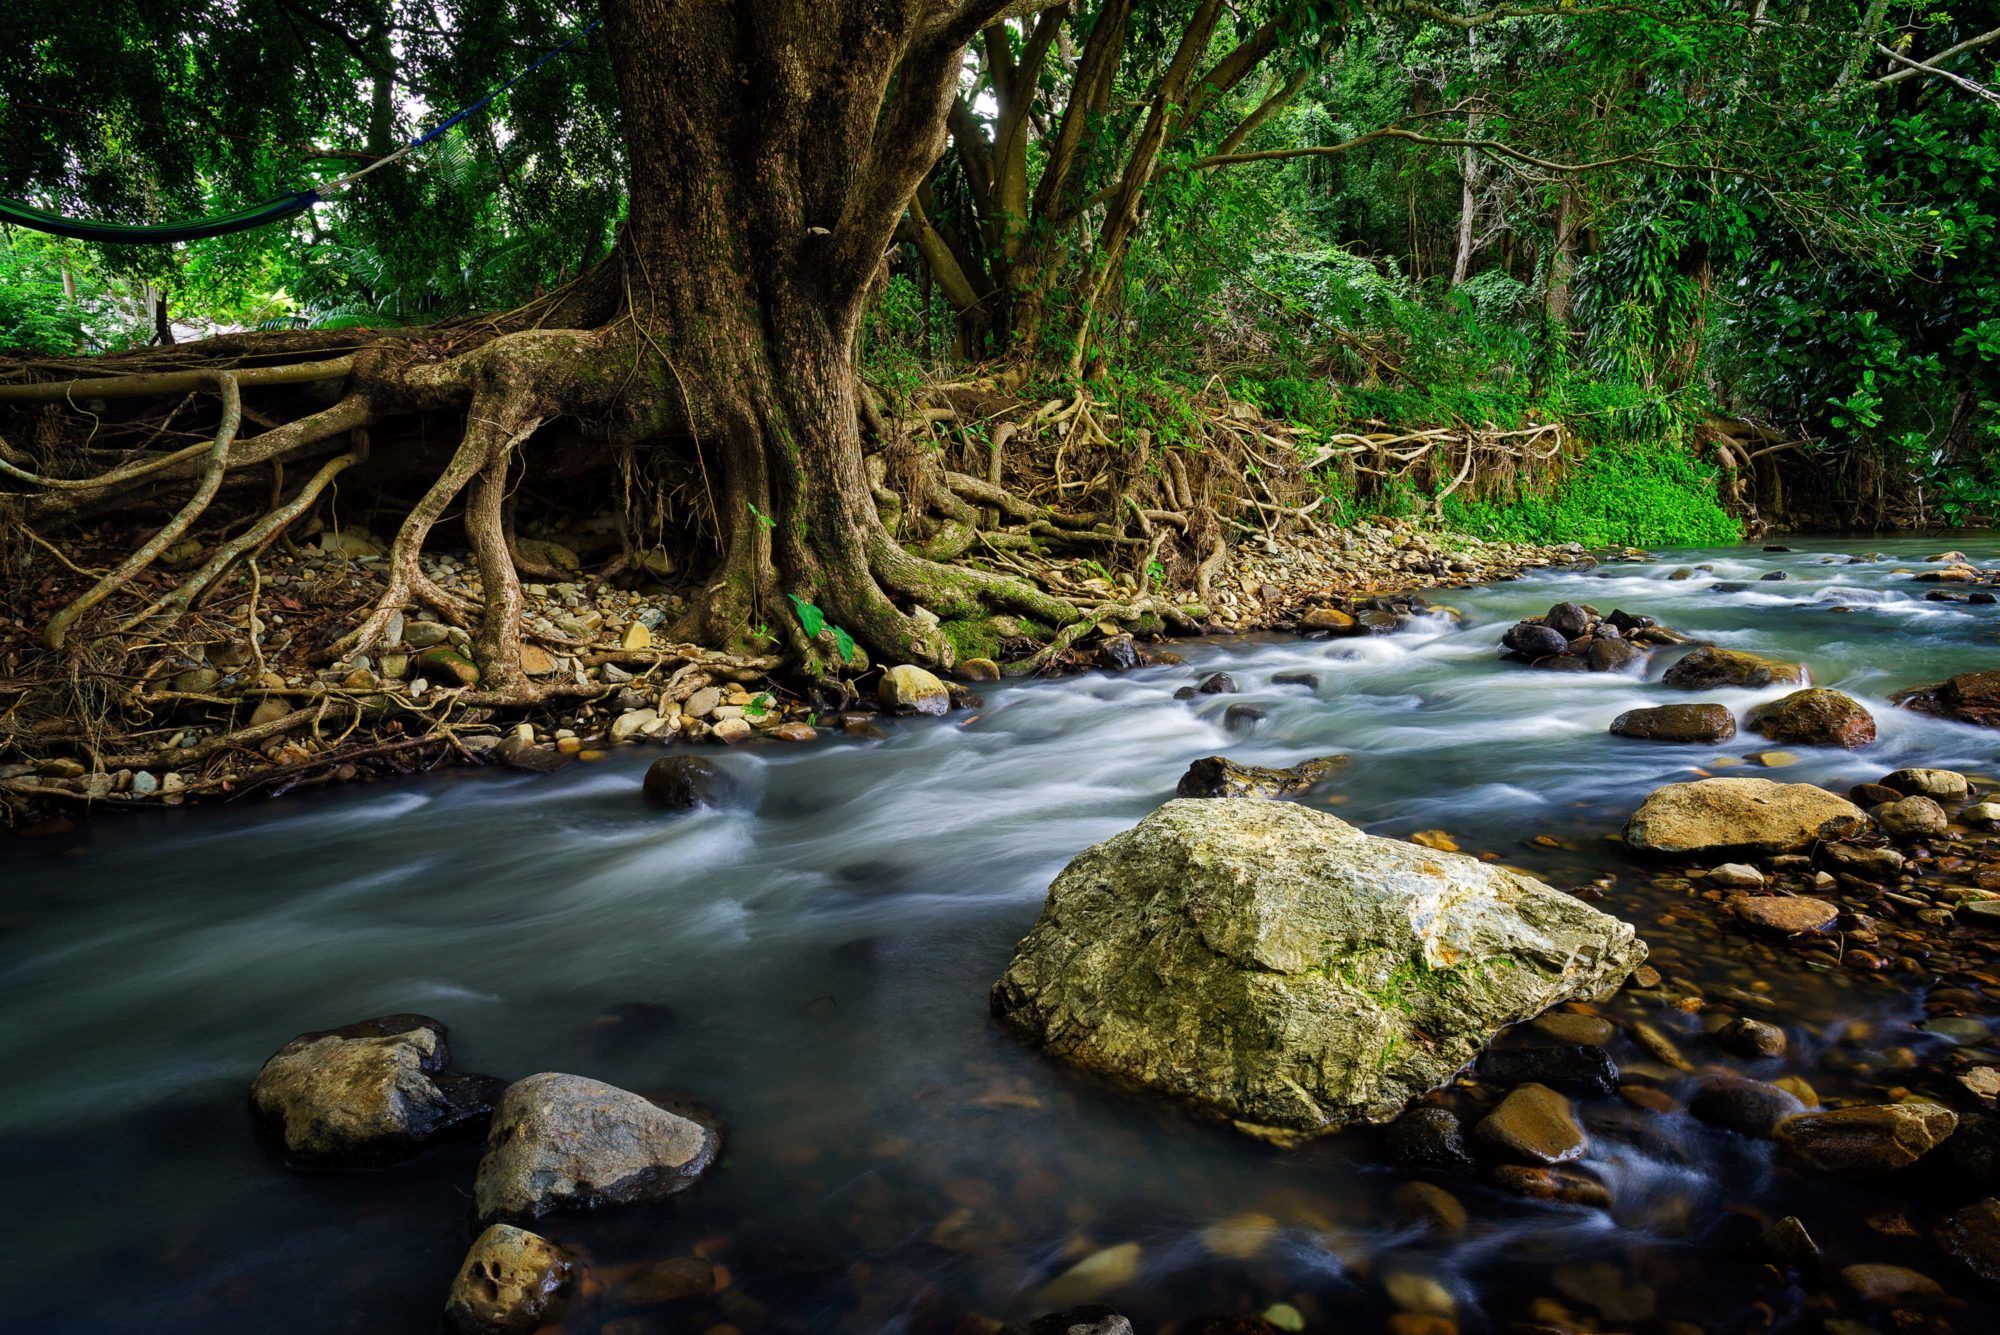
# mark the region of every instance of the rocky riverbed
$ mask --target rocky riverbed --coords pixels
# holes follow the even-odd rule
[[[1476,1331],[1984,1330],[2000,1312],[1985,1266],[1994,1233],[2000,936],[1983,909],[2000,891],[1989,798],[2000,788],[2000,733],[1980,725],[1994,653],[1992,605],[1926,599],[1936,543],[1849,565],[1859,545],[1793,543],[1798,552],[1693,552],[1453,593],[1453,611],[1385,603],[1386,633],[1275,635],[1176,645],[1187,661],[1051,682],[989,684],[942,719],[881,714],[816,746],[677,749],[719,777],[693,805],[648,803],[640,779],[659,751],[633,745],[544,776],[501,770],[352,789],[274,808],[187,812],[15,846],[0,1050],[16,1079],[0,1120],[0,1165],[21,1192],[23,1233],[0,1302],[34,1330],[433,1329],[449,1297],[468,1321],[508,1294],[568,1332],[996,1330],[1087,1308],[1055,1329]],[[987,999],[1067,863],[1157,810],[1181,785],[1237,795],[1267,787],[1367,834],[1545,883],[1634,928],[1650,954],[1611,996],[1572,1001],[1503,1031],[1468,1070],[1398,1119],[1279,1151],[1166,1100],[1073,1068],[990,1022]],[[483,1220],[476,1201],[492,1133],[452,1119],[554,1073],[607,1088],[640,1124],[706,1107],[723,1133],[714,1162],[670,1197]],[[338,1169],[287,1151],[284,1107],[255,1116],[245,1098],[266,1059],[367,1016],[393,1059],[381,1084],[436,1112],[383,1163]],[[1563,605],[1644,615],[1718,651],[1667,681],[1693,651],[1668,644],[1619,671],[1542,671],[1502,656],[1508,627]],[[1639,822],[1636,848],[1631,824],[1657,791],[1718,780],[1740,784]],[[283,1089],[354,1088],[366,1063],[336,1061],[323,1081],[287,1062]],[[1874,725],[1865,741],[1837,701],[1786,702],[1801,691],[1837,691]],[[1750,801],[1758,833],[1697,823]],[[1644,730],[1620,718],[1682,706],[1698,713]],[[1971,536],[1956,542],[1983,571],[2000,548]],[[1727,654],[1799,666],[1762,679]],[[512,1116],[534,1146],[562,1123]]]

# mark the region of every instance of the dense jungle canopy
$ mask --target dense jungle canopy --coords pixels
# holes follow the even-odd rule
[[[51,646],[199,520],[209,496],[265,495],[269,511],[161,602],[181,611],[238,559],[315,509],[332,474],[398,498],[391,585],[334,653],[366,650],[412,599],[477,621],[487,687],[520,693],[518,499],[616,495],[625,559],[706,572],[680,628],[690,638],[829,664],[860,644],[915,661],[949,661],[947,625],[1002,611],[1058,627],[1076,616],[981,551],[1096,542],[1129,590],[1211,569],[1222,549],[1213,497],[1247,490],[1253,457],[1174,450],[1239,410],[1285,425],[1287,489],[1247,503],[1321,517],[1420,511],[1495,535],[1610,542],[1717,539],[1748,517],[1864,524],[1980,521],[2000,508],[1996,431],[1999,8],[1707,1],[1489,6],[1289,0],[910,0],[784,5],[610,0],[602,26],[457,130],[282,225],[174,247],[95,247],[10,227],[0,248],[0,343],[21,353],[6,446],[7,508],[38,535],[135,506],[178,516],[50,625]],[[358,170],[582,32],[595,9],[551,0],[20,0],[0,69],[0,190],[62,214],[141,222],[225,212]],[[1023,496],[1005,447],[1047,417],[991,428],[1003,397],[1049,405],[1111,463],[1081,496]],[[186,377],[109,392],[201,391],[177,421],[126,413],[108,441],[51,384],[110,371]],[[434,588],[415,561],[432,526],[461,503],[487,595],[477,608]]]

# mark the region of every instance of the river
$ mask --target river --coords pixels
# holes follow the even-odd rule
[[[1097,1248],[1139,1243],[1137,1273],[1105,1294],[1147,1332],[1169,1317],[1290,1305],[1313,1329],[1376,1330],[1394,1309],[1384,1278],[1419,1274],[1472,1331],[1500,1326],[1548,1294],[1602,1330],[1648,1324],[1607,1311],[1622,1301],[1715,1332],[1817,1321],[1819,1299],[1761,1267],[1744,1242],[1749,1222],[1799,1212],[1834,1259],[1915,1265],[1969,1302],[1962,1329],[1992,1328],[2000,1310],[1925,1242],[1866,1222],[1900,1198],[1778,1171],[1767,1146],[1666,1114],[1645,1137],[1595,1136],[1589,1162],[1618,1192],[1611,1212],[1530,1203],[1455,1181],[1472,1223],[1444,1242],[1399,1223],[1388,1197],[1405,1178],[1365,1132],[1283,1154],[1064,1070],[993,1027],[986,994],[1067,858],[1138,820],[1204,754],[1277,764],[1340,751],[1354,758],[1310,800],[1379,835],[1437,829],[1569,888],[1603,877],[1601,907],[1636,922],[1670,979],[1703,989],[1759,982],[1793,1037],[1791,1055],[1756,1072],[1801,1075],[1826,1096],[1876,1089],[1882,1074],[1856,1050],[1931,1050],[1918,984],[1813,968],[1714,923],[1715,909],[1659,888],[1606,839],[1651,788],[1701,767],[1847,787],[1907,764],[2000,774],[2000,735],[1889,708],[1891,691],[2000,661],[2000,608],[1929,602],[1909,574],[1940,540],[1791,541],[1797,552],[1692,551],[1436,595],[1462,613],[1359,641],[1255,637],[1176,644],[1186,665],[987,688],[985,707],[937,721],[890,722],[887,737],[713,753],[749,794],[734,808],[668,816],[639,800],[639,777],[657,750],[628,748],[548,777],[497,771],[444,774],[238,807],[137,813],[58,839],[0,845],[6,932],[0,948],[0,1173],[7,1185],[1,1307],[14,1330],[45,1332],[430,1332],[468,1240],[474,1144],[363,1174],[291,1172],[253,1136],[244,1094],[261,1061],[295,1033],[413,1010],[447,1023],[459,1068],[513,1077],[553,1069],[700,1099],[722,1118],[726,1154],[702,1185],[664,1206],[548,1221],[545,1233],[586,1252],[609,1288],[573,1309],[573,1331],[951,1331],[966,1312],[1023,1318],[1048,1277]],[[1658,654],[1645,677],[1525,671],[1496,656],[1504,625],[1565,598],[1644,613],[1701,638],[1796,659],[1876,712],[1881,740],[1863,753],[1804,751],[1769,772],[1746,760],[1771,746],[1750,732],[1717,746],[1665,747],[1606,735],[1620,710],[1689,697],[1746,706],[1784,689],[1678,696],[1655,683],[1674,653]],[[721,1297],[649,1309],[618,1299],[620,1268],[697,1249],[727,1266]],[[1243,693],[1176,701],[1173,691],[1218,668],[1236,676]],[[1698,1015],[1613,1005],[1697,1044]],[[1224,730],[1224,709],[1247,701],[1269,712],[1247,735]],[[2000,556],[2000,541],[1982,533],[1950,541],[1982,562]],[[1272,683],[1305,670],[1317,688]]]

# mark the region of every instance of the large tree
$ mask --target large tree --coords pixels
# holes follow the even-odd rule
[[[809,636],[787,599],[803,600],[878,652],[928,662],[950,661],[934,620],[1002,606],[1058,622],[1075,612],[1018,581],[922,559],[895,541],[879,517],[861,452],[856,346],[863,311],[909,200],[941,149],[967,42],[1005,15],[1033,12],[1035,0],[805,0],[607,0],[604,17],[629,163],[629,216],[612,256],[579,281],[509,315],[418,333],[384,334],[336,357],[322,355],[353,336],[236,337],[144,359],[145,370],[70,389],[49,378],[128,371],[128,366],[29,367],[0,399],[42,403],[213,388],[220,403],[212,442],[142,456],[90,477],[47,478],[47,462],[15,448],[0,465],[24,490],[14,501],[29,521],[72,517],[191,481],[194,495],[133,557],[56,618],[48,637],[57,644],[189,527],[224,483],[251,469],[298,480],[264,520],[222,547],[188,582],[194,592],[302,509],[325,483],[414,419],[460,423],[457,440],[395,536],[387,592],[339,651],[372,649],[397,611],[414,601],[472,619],[484,693],[524,699],[534,690],[521,668],[520,564],[508,541],[504,501],[522,472],[576,470],[582,460],[653,448],[693,451],[721,558],[693,604],[685,634],[736,647],[775,633],[808,666],[832,658],[833,632]],[[472,606],[427,580],[417,558],[433,526],[461,497],[484,600]],[[339,387],[332,404],[239,440],[244,400],[307,382]],[[161,611],[169,613],[192,598],[185,586]],[[277,471],[310,460],[318,472]]]

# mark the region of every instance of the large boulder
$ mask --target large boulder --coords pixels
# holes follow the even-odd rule
[[[1677,743],[1705,743],[1725,740],[1734,736],[1737,730],[1734,716],[1726,706],[1714,703],[1694,703],[1640,708],[1624,711],[1613,720],[1609,730],[1613,735],[1646,740]]]
[[[1876,738],[1876,723],[1866,707],[1840,691],[1823,688],[1807,688],[1755,707],[1747,717],[1748,726],[1765,737],[1782,744],[1836,747],[1855,749],[1872,744]]]
[[[1807,783],[1785,784],[1761,778],[1721,778],[1666,785],[1650,794],[1624,828],[1625,841],[1633,848],[1647,853],[1694,856],[1733,853],[1776,855],[1803,851],[1819,841],[1852,837],[1867,828],[1867,815],[1851,802]]]
[[[1661,679],[1663,685],[1680,690],[1706,690],[1727,687],[1756,687],[1788,683],[1805,684],[1806,670],[1799,664],[1752,653],[1702,645],[1671,666]]]
[[[564,1249],[536,1234],[502,1223],[489,1226],[472,1245],[449,1291],[445,1311],[445,1326],[456,1335],[526,1335],[551,1323],[565,1304],[572,1286],[573,1261]]]
[[[487,1117],[504,1082],[490,1077],[450,1071],[445,1027],[432,1017],[399,1013],[297,1036],[266,1061],[251,1086],[252,1111],[261,1125],[283,1143],[287,1156],[297,1162],[325,1166],[380,1164],[408,1156],[445,1133]]]
[[[1055,879],[1040,917],[992,993],[999,1020],[1081,1067],[1177,1097],[1263,1138],[1286,1144],[1356,1123],[1389,1121],[1417,1096],[1452,1078],[1498,1030],[1566,1000],[1605,994],[1646,956],[1630,926],[1526,876],[1465,856],[1370,836],[1329,815],[1291,804],[1221,799],[1169,801],[1134,828],[1083,852]]]
[[[533,1219],[555,1212],[662,1199],[687,1187],[711,1164],[716,1151],[716,1137],[700,1123],[670,1111],[637,1094],[580,1076],[542,1072],[508,1086],[494,1113],[486,1153],[479,1166],[474,1189],[476,1214],[482,1224],[511,1219]]]
[[[1943,683],[1904,691],[1892,697],[1894,703],[1923,713],[1987,727],[2000,726],[2000,669],[1957,674]]]
[[[1241,764],[1218,755],[1195,760],[1177,784],[1176,793],[1181,798],[1221,798],[1230,797],[1275,798],[1304,790],[1319,782],[1351,758],[1342,754],[1308,760],[1286,769]]]

